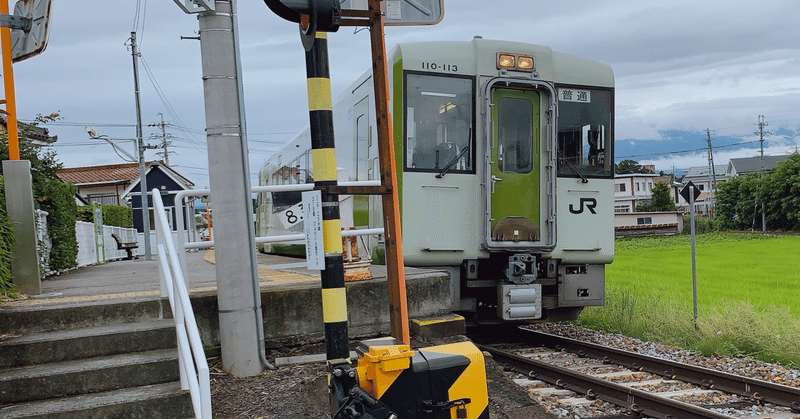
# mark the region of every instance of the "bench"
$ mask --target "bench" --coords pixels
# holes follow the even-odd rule
[[[131,242],[125,243],[115,234],[111,234],[117,244],[117,250],[124,250],[127,252],[127,256],[124,260],[129,260],[134,259],[133,255],[132,250],[138,248],[138,242]],[[138,255],[134,257],[138,259]]]

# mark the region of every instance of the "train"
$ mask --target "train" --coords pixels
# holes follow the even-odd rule
[[[585,307],[605,304],[605,266],[614,260],[614,74],[610,65],[551,50],[547,46],[474,37],[471,41],[400,43],[388,55],[389,92],[405,265],[445,270],[451,277],[452,309],[476,322],[490,324],[574,320]],[[334,101],[333,112],[339,182],[380,179],[372,69],[368,70]],[[265,162],[259,173],[260,185],[313,183],[310,136],[307,128]],[[296,215],[301,192],[275,192],[259,196],[256,209],[257,233],[262,236],[303,232]],[[358,228],[382,228],[380,196],[342,196],[342,225]],[[304,245],[299,243],[267,245],[261,251],[278,253],[296,251]],[[363,242],[375,259],[380,260],[382,237],[376,236]]]

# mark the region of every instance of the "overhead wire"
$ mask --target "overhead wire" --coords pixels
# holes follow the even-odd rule
[[[204,148],[204,146],[200,144],[199,140],[190,132],[170,103],[157,81],[146,60],[143,54],[140,54],[140,56],[144,69],[163,105],[172,118],[177,122],[176,126],[187,135],[189,141],[199,148]]]

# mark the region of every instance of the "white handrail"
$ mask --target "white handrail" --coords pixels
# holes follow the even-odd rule
[[[177,246],[179,250],[178,255],[181,262],[182,269],[186,272],[185,250],[189,249],[208,248],[215,246],[213,241],[186,242],[184,220],[183,199],[189,196],[204,197],[211,195],[211,189],[180,190],[175,196],[175,206],[182,209],[175,211],[177,228],[179,232]],[[308,183],[304,184],[254,186],[250,189],[252,193],[284,192],[291,191],[308,191],[313,190],[315,185]],[[305,233],[274,236],[262,236],[254,238],[257,244],[305,240]],[[347,237],[384,234],[384,228],[375,228],[373,229],[349,230],[342,231],[342,236]],[[339,186],[348,187],[381,187],[381,180],[366,181],[338,182]]]
[[[195,417],[199,419],[212,419],[209,370],[195,317],[192,308],[183,268],[174,244],[159,190],[155,188],[152,193],[155,210],[158,257],[161,277],[162,295],[168,294],[176,328],[181,379],[181,389],[190,391]]]

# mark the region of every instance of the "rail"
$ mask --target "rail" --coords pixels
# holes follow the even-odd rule
[[[168,296],[175,323],[178,345],[178,355],[180,368],[181,386],[183,390],[189,390],[195,415],[199,419],[212,419],[209,369],[189,296],[187,283],[178,253],[174,244],[159,190],[154,188],[152,196],[155,209],[157,246],[157,252],[160,269],[161,287],[161,293],[162,297]]]

